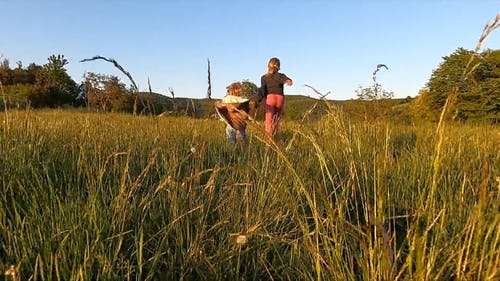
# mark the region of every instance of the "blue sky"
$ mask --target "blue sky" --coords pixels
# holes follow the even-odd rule
[[[356,98],[355,90],[360,86],[366,87],[372,84],[371,76],[378,63],[386,64],[389,69],[378,72],[378,81],[385,90],[394,92],[396,97],[416,96],[440,62],[459,47],[474,49],[484,27],[500,10],[500,0],[440,1],[423,0],[323,1],[317,0],[305,1],[269,0],[157,1],[41,0],[35,1],[15,0],[0,0],[0,56],[9,59],[13,68],[21,60],[25,66],[32,62],[43,66],[51,54],[62,54],[70,61],[66,69],[76,82],[82,82],[85,71],[117,76],[128,85],[128,79],[109,63],[101,60],[82,63],[78,61],[98,55],[115,59],[131,74],[141,90],[147,90],[149,77],[153,91],[167,95],[170,86],[178,97],[203,98],[207,95],[207,59],[211,60],[212,98],[223,98],[228,84],[246,79],[260,86],[260,76],[266,72],[269,58],[278,57],[281,61],[281,71],[293,79],[295,85],[286,88],[285,94],[299,94],[317,97],[305,84],[311,85],[323,92],[331,91],[329,98],[339,100]],[[495,30],[483,44],[483,48],[498,49],[500,45],[500,30]]]

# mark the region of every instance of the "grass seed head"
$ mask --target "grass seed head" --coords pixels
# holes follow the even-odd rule
[[[244,235],[238,235],[236,239],[236,243],[239,245],[243,245],[247,243],[247,237]]]
[[[9,266],[8,270],[5,271],[5,276],[11,276],[14,280],[16,275],[16,270],[14,266],[15,265],[10,265],[10,268]]]

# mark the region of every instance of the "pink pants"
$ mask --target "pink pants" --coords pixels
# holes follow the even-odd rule
[[[274,94],[269,93],[266,97],[265,106],[265,128],[267,133],[272,136],[275,137],[277,133],[278,129],[279,121],[280,121],[282,112],[285,104],[284,95]]]

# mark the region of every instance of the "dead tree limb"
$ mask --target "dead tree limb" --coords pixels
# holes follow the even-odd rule
[[[130,73],[123,68],[116,60],[97,55],[91,58],[81,60],[80,62],[84,62],[96,60],[104,60],[111,63],[124,74],[126,75],[131,82],[133,87],[134,93],[135,94],[133,114],[136,115],[137,111],[138,101],[138,88],[135,82]]]
[[[211,98],[211,76],[210,65],[210,61],[211,60],[207,59],[208,65],[208,83],[207,96],[210,101]]]

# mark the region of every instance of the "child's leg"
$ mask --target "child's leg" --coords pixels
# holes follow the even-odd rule
[[[266,132],[275,139],[278,131],[279,123],[281,118],[283,107],[284,109],[284,95],[270,94],[266,98],[266,114],[265,118]],[[268,101],[269,98],[269,103]]]
[[[275,113],[275,109],[276,101],[274,97],[277,96],[273,94],[269,94],[266,96],[265,105],[265,130],[268,135],[271,135],[273,130],[273,120]]]
[[[231,145],[232,144],[236,144],[236,130],[231,127],[232,126],[227,125],[226,128],[226,134],[227,138]]]

